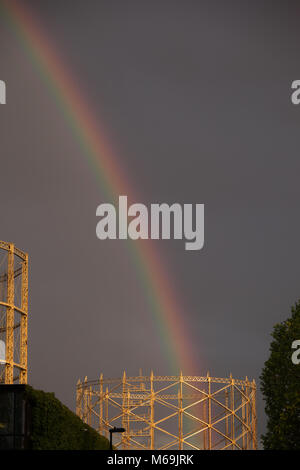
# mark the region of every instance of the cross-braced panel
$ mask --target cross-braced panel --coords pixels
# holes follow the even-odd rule
[[[92,426],[108,438],[109,428],[122,426],[126,430],[114,444],[116,448],[125,449],[227,449],[256,449],[256,416],[255,407],[256,387],[254,381],[225,378],[213,378],[208,373],[205,377],[191,376],[154,376],[152,372],[150,376],[127,377],[124,371],[122,379],[104,379],[102,374],[98,381],[77,381],[77,414],[88,424]]]

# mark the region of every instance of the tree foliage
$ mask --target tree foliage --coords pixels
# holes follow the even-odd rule
[[[101,436],[92,428],[86,424],[55,397],[54,393],[46,393],[42,391],[36,390],[28,386],[26,388],[26,396],[29,406],[31,416],[30,437],[30,448],[37,450],[101,450],[109,448],[109,443],[107,439]]]
[[[265,409],[268,419],[266,434],[262,438],[265,449],[296,450],[300,450],[300,364],[293,364],[292,359],[293,350],[291,344],[296,340],[300,340],[300,302],[299,300],[291,310],[292,316],[283,322],[275,325],[272,334],[273,340],[270,346],[270,357],[265,363],[261,376],[261,389],[264,396],[265,404]]]

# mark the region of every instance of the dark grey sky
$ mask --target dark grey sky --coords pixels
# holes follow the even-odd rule
[[[300,110],[290,102],[290,82],[300,78],[299,49],[299,2],[249,1],[155,1],[93,0],[25,1],[35,11],[48,35],[65,58],[66,64],[81,85],[82,92],[93,105],[96,116],[105,126],[115,149],[136,190],[145,204],[157,202],[205,203],[205,247],[199,252],[186,252],[182,241],[158,241],[156,245],[184,307],[184,319],[195,334],[200,376],[209,370],[211,375],[258,378],[267,356],[272,326],[289,315],[289,308],[299,297],[300,266],[298,258],[300,234],[299,203],[299,132]],[[101,192],[83,154],[44,82],[6,22],[0,16],[0,78],[7,83],[7,105],[0,107],[1,183],[0,187],[1,239],[14,242],[30,254],[29,379],[33,386],[54,392],[67,405],[74,408],[75,384],[79,377],[97,378],[101,370],[108,376],[119,376],[124,368],[131,374],[137,374],[140,366],[147,374],[152,367],[156,374],[169,374],[151,311],[139,282],[125,241],[100,242],[95,235],[97,205],[103,201]],[[259,433],[264,425],[262,402],[259,397]]]

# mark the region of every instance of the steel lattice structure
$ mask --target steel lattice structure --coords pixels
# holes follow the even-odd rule
[[[14,244],[0,241],[0,383],[11,384],[16,383],[27,384],[27,331],[28,309],[28,255],[22,251],[16,248]]]
[[[98,381],[78,380],[76,392],[76,412],[86,423],[92,426],[101,434],[108,436],[110,428],[122,426],[126,430],[114,444],[116,448],[124,449],[211,449],[240,449],[256,449],[256,388],[255,381],[239,380],[232,378],[214,378],[207,373],[205,377],[195,376],[159,376],[148,376],[127,377],[125,371],[121,379],[104,379],[102,373]]]

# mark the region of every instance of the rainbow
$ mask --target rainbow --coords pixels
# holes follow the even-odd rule
[[[99,183],[102,194],[112,201],[116,201],[119,195],[127,195],[129,201],[139,201],[132,192],[130,183],[114,153],[99,121],[93,114],[89,105],[82,95],[71,74],[62,63],[58,53],[54,48],[37,20],[27,6],[15,0],[0,0],[0,13],[5,19],[19,40],[53,96],[64,118],[70,126],[71,130]],[[166,270],[159,258],[152,241],[139,240],[135,241],[128,240],[129,253],[134,263],[137,275],[143,289],[146,300],[151,307],[164,353],[172,373],[177,374],[181,368],[185,374],[199,373],[199,365],[193,347],[193,342],[186,326],[188,315],[181,311],[178,295],[172,287]]]

